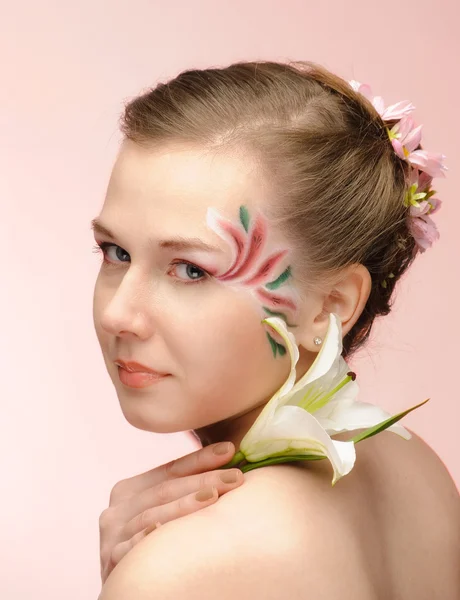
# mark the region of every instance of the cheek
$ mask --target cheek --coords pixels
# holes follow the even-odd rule
[[[110,295],[108,289],[100,280],[100,274],[96,281],[94,289],[92,310],[93,316],[93,321],[97,336],[100,341],[104,336],[104,331],[101,326],[101,323],[103,312],[110,301]]]
[[[228,322],[228,327],[224,334],[227,343],[219,345],[219,350],[211,359],[215,376],[215,385],[220,385],[222,398],[234,408],[234,412],[246,407],[254,406],[270,398],[289,374],[289,361],[274,357],[266,335],[265,327],[260,323],[259,315],[250,313],[246,315],[233,315],[234,319],[233,323],[247,321],[238,331]]]
[[[94,329],[100,346],[104,356],[108,353],[113,341],[114,335],[113,331],[102,326],[104,323],[106,327],[111,325],[111,322],[107,320],[107,309],[117,289],[112,287],[98,277],[95,284],[93,296],[92,311]]]
[[[274,358],[267,336],[265,328],[261,323],[262,317],[258,305],[247,292],[235,292],[224,288],[213,301],[190,312],[189,319],[182,329],[181,346],[177,353],[173,351],[180,364],[187,400],[193,403],[193,413],[211,423],[249,409],[269,399],[287,378],[290,368],[289,355]]]
[[[94,326],[99,342],[102,334],[100,324],[100,320],[102,309],[103,304],[103,300],[100,286],[98,284],[98,280],[97,280],[94,288],[92,309],[93,321]]]

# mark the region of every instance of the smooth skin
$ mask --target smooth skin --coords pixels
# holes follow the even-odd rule
[[[326,463],[300,463],[267,467],[244,474],[245,483],[202,510],[168,522],[136,544],[109,577],[101,593],[100,600],[150,599],[225,600],[279,599],[306,600],[315,598],[353,600],[458,600],[460,589],[460,504],[458,492],[443,464],[431,449],[414,433],[410,444],[391,433],[383,433],[360,444],[358,461],[351,474],[331,488],[331,470]]]
[[[352,473],[331,487],[331,471],[327,463],[300,463],[267,467],[246,473],[244,483],[204,509],[170,521],[144,538],[126,555],[108,579],[99,600],[156,599],[212,600],[290,599],[401,600],[458,600],[460,589],[460,504],[458,492],[443,464],[431,449],[415,433],[410,443],[388,432],[383,433],[361,443],[357,462]]]
[[[251,214],[270,206],[270,189],[248,157],[209,154],[199,149],[174,147],[151,150],[124,143],[113,170],[100,219],[115,235],[95,238],[111,244],[107,258],[113,265],[103,264],[95,287],[94,322],[102,353],[125,417],[134,427],[159,433],[194,430],[204,446],[230,440],[235,448],[271,396],[285,380],[290,368],[288,356],[274,358],[260,322],[260,308],[248,291],[207,278],[204,283],[184,283],[198,273],[175,263],[180,260],[223,272],[229,267],[228,246],[206,226],[206,210],[211,205],[228,219],[235,219],[242,203]],[[170,520],[136,543],[109,574],[101,593],[101,600],[169,600],[317,598],[456,600],[460,597],[460,499],[454,483],[436,454],[416,436],[409,442],[387,431],[359,444],[355,469],[331,488],[331,466],[325,461],[265,467],[245,474],[243,483],[203,509]],[[370,277],[363,265],[352,265],[327,287],[307,294],[301,289],[302,307],[295,334],[300,353],[297,374],[300,378],[317,355],[312,339],[324,336],[330,311],[341,318],[343,334],[350,330],[362,311],[370,290]],[[115,358],[138,361],[171,376],[142,391],[129,389],[119,382]],[[210,254],[159,249],[158,240],[177,236],[193,237],[218,248]],[[157,518],[156,514],[129,522],[145,512],[149,497],[139,492],[131,511],[122,543],[131,539]],[[289,243],[275,226],[270,230],[276,248]],[[297,265],[294,248],[287,264]],[[153,507],[159,501],[153,488]]]
[[[223,442],[206,447],[157,467],[146,472],[118,482],[111,491],[109,505],[101,514],[99,519],[101,578],[103,584],[115,567],[131,549],[159,526],[204,508],[217,501],[219,497],[244,483],[244,474],[238,469],[218,469],[231,460],[235,452],[235,446],[230,442]],[[202,492],[202,496],[197,500],[197,492]]]

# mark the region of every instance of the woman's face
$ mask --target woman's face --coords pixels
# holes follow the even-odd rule
[[[254,285],[243,285],[231,277],[219,279],[218,275],[226,273],[235,259],[230,238],[225,239],[207,224],[208,207],[241,232],[240,206],[254,222],[257,214],[268,235],[264,256],[283,254],[276,267],[272,266],[273,280],[289,266],[289,250],[286,240],[262,217],[268,192],[253,164],[245,158],[168,146],[154,152],[125,140],[113,169],[103,207],[97,221],[112,233],[111,237],[95,228],[96,242],[108,244],[95,286],[93,310],[95,328],[108,372],[114,384],[124,416],[136,428],[162,433],[198,429],[209,443],[213,441],[212,424],[221,423],[224,439],[231,439],[242,423],[248,429],[264,405],[285,380],[291,368],[288,355],[274,354],[261,319],[265,317],[261,298],[254,293]],[[147,388],[133,388],[120,381],[117,359],[136,362],[168,375]],[[262,265],[264,259],[260,256],[252,268]],[[227,430],[224,423],[233,423]]]

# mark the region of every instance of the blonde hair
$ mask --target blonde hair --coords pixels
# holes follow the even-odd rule
[[[365,307],[357,322],[344,339],[344,357],[356,350],[369,336],[375,317],[388,314],[391,309],[390,301],[395,284],[413,260],[414,240],[407,228],[407,208],[403,205],[409,166],[395,154],[385,129],[394,123],[384,122],[371,103],[341,78],[318,64],[308,61],[281,63],[265,61],[236,63],[227,67],[185,71],[166,83],[161,83],[128,103],[120,120],[121,132],[129,139],[143,146],[159,143],[180,141],[215,149],[232,147],[249,150],[259,162],[274,193],[271,213],[292,241],[297,251],[298,260],[294,266],[310,286],[337,275],[346,266],[362,263],[368,270],[372,279],[372,289]]]

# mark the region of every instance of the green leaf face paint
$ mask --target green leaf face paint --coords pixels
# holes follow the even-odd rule
[[[285,269],[285,270],[277,279],[271,282],[265,284],[265,287],[270,290],[278,289],[290,276],[291,278],[291,268],[290,266]]]
[[[245,206],[241,206],[240,209],[240,220],[247,234],[249,230],[249,221],[250,221],[249,217],[249,213]]]
[[[266,218],[259,212],[252,218],[246,206],[240,206],[239,213],[239,222],[235,224],[221,216],[215,209],[209,208],[207,216],[207,224],[223,239],[229,244],[232,250],[233,258],[231,266],[222,274],[215,276],[217,280],[246,287],[251,291],[261,305],[267,315],[281,317],[291,328],[296,326],[288,322],[288,314],[294,321],[299,305],[299,297],[293,286],[288,284],[292,278],[291,266],[286,267],[279,275],[279,265],[289,253],[288,249],[273,250],[267,254],[264,250],[268,244],[268,224]],[[286,351],[285,347],[279,343],[267,331],[267,338],[271,346],[274,357],[285,355]]]

